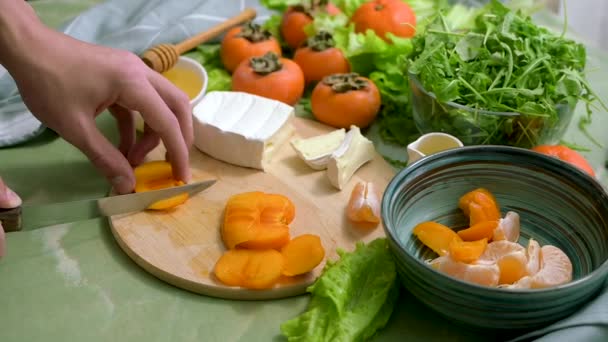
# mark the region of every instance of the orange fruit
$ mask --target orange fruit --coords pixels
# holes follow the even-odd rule
[[[425,245],[441,256],[448,255],[450,243],[455,239],[461,242],[461,239],[455,231],[444,225],[431,221],[418,224],[413,230],[413,234]]]
[[[551,245],[545,245],[540,250],[540,257],[541,261],[540,266],[540,270],[535,274],[524,277],[509,287],[514,288],[546,288],[560,285],[572,281],[572,265],[570,260],[566,254],[560,249]]]
[[[484,238],[476,241],[460,241],[456,239],[452,240],[449,246],[449,255],[454,261],[458,261],[466,263],[471,263],[477,260],[482,254],[486,248],[488,239]]]
[[[508,211],[504,218],[500,219],[497,228],[493,231],[492,240],[494,241],[505,240],[513,242],[517,242],[519,240],[520,232],[520,217],[516,212]]]
[[[500,271],[497,265],[493,264],[483,265],[485,264],[467,264],[462,262],[454,261],[450,256],[441,256],[429,262],[430,266],[439,271],[455,278],[480,285],[489,286],[495,286],[498,284]]]
[[[457,234],[465,241],[475,241],[480,240],[484,238],[488,240],[492,238],[497,227],[500,221],[483,221],[471,226],[469,228],[458,231]]]
[[[497,265],[500,271],[498,284],[511,284],[519,280],[523,277],[527,275],[527,266],[528,260],[525,248],[517,243],[505,240],[491,242],[486,248],[485,252],[480,256],[477,262],[479,264],[491,265],[493,264]]]
[[[595,176],[594,170],[588,162],[582,155],[566,146],[562,145],[540,145],[532,148],[531,150],[553,157],[557,158],[574,166],[582,170],[587,173],[593,177]]]

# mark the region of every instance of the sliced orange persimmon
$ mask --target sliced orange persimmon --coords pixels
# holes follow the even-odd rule
[[[470,227],[478,223],[486,221],[492,221],[499,220],[501,217],[500,209],[494,195],[484,188],[478,188],[463,195],[459,200],[459,207],[465,215],[469,216],[470,220]]]
[[[425,245],[441,256],[447,255],[449,251],[449,247],[452,240],[462,241],[461,239],[455,231],[444,225],[434,222],[429,221],[418,224],[413,230],[413,234]]]
[[[475,241],[461,241],[454,239],[450,242],[449,249],[449,255],[454,261],[458,261],[466,263],[471,263],[475,261],[482,255],[486,248],[488,243],[486,238]]]
[[[284,259],[281,253],[273,249],[263,250],[239,249],[233,249],[225,252],[217,262],[214,269],[214,273],[219,280],[226,285],[231,286],[240,286],[252,289],[264,289],[271,288],[280,278],[284,263]]]
[[[489,240],[493,238],[494,231],[498,225],[499,221],[484,221],[476,224],[468,228],[458,231],[457,233],[463,241],[476,241],[485,238]]]
[[[183,185],[184,183],[175,179],[172,172],[172,167],[170,163],[165,161],[152,161],[141,164],[134,169],[134,173],[136,181],[135,188],[135,192],[142,192]],[[175,207],[185,202],[189,197],[188,193],[183,193],[154,203],[148,207],[148,209],[155,210],[163,210]]]
[[[314,269],[323,259],[325,255],[325,251],[320,240],[319,236],[311,234],[304,234],[293,239],[281,249],[281,253],[285,259],[285,264],[282,273],[287,276],[293,276],[306,273]]]
[[[284,196],[255,191],[238,194],[230,197],[226,205],[223,224],[221,228],[222,238],[227,248],[231,249],[237,247],[254,248],[259,249],[280,248],[290,240],[288,224],[294,219],[295,211],[293,204]]]
[[[253,226],[253,236],[249,239],[236,245],[238,247],[254,249],[278,249],[287,244],[290,240],[289,227],[283,224],[259,224]]]

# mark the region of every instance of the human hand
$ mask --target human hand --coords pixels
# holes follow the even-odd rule
[[[0,209],[6,209],[18,207],[22,202],[20,197],[4,183],[0,176]],[[0,259],[5,253],[5,232],[0,221]]]
[[[88,158],[105,176],[119,193],[132,192],[135,182],[132,166],[140,164],[148,152],[158,145],[161,139],[167,149],[167,159],[172,163],[175,178],[188,182],[190,177],[189,164],[189,150],[193,140],[191,110],[188,97],[161,75],[150,69],[136,56],[129,52],[85,43],[45,27],[37,21],[21,28],[8,57],[2,61],[15,80],[25,104],[37,118],[83,152]],[[95,117],[107,108],[116,119],[120,137],[119,148],[114,147],[96,127]],[[136,142],[134,110],[139,112],[146,123],[142,138]]]

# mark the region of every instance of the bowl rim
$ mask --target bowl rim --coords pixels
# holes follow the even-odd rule
[[[460,104],[452,101],[442,101],[438,100],[436,96],[433,92],[427,91],[416,74],[413,73],[408,70],[408,76],[410,81],[412,81],[419,90],[426,95],[430,97],[438,103],[442,104],[472,113],[478,114],[487,115],[510,117],[528,116],[549,117],[545,115],[524,113],[512,112],[504,112],[494,111],[482,109],[476,109],[469,106]],[[570,106],[566,103],[559,103],[555,105],[555,108],[567,107]]]
[[[463,154],[474,155],[480,152],[489,153],[513,153],[538,160],[539,164],[549,165],[557,169],[570,174],[574,173],[574,177],[587,186],[597,191],[599,196],[604,198],[608,203],[608,191],[597,180],[581,170],[559,159],[523,148],[503,145],[473,145],[443,151],[421,158],[409,166],[401,170],[392,178],[383,194],[381,202],[381,217],[384,231],[387,237],[398,249],[409,259],[437,274],[453,285],[457,285],[491,294],[503,295],[508,294],[528,295],[560,292],[583,285],[596,278],[604,277],[603,282],[608,281],[608,258],[592,271],[580,278],[561,285],[538,289],[519,289],[492,287],[475,284],[445,274],[428,266],[424,261],[410,254],[396,235],[396,229],[387,217],[386,209],[389,205],[389,198],[388,193],[399,185],[409,175],[424,165],[449,156]]]

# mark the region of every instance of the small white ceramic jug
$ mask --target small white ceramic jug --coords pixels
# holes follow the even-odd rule
[[[463,147],[463,143],[458,139],[450,134],[437,132],[431,132],[423,135],[407,146],[408,160],[407,164],[408,166],[419,159],[432,154],[449,149]]]

